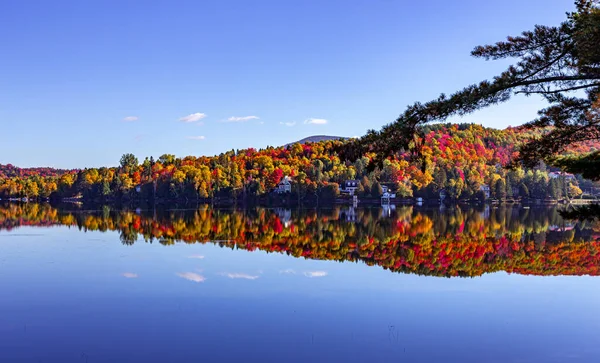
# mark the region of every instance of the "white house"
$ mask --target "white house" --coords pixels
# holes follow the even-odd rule
[[[480,186],[479,190],[483,192],[486,198],[490,198],[491,194],[491,190],[489,186],[490,185],[484,184]]]
[[[340,187],[340,192],[343,193],[347,193],[352,196],[354,195],[359,186],[360,182],[361,181],[355,180],[346,180],[342,185],[341,189]]]
[[[565,180],[574,180],[575,178],[575,176],[573,174],[561,172],[551,172],[547,175],[551,178],[554,179],[561,177],[561,176],[565,178]]]
[[[396,194],[392,192],[388,186],[382,185],[382,198],[387,199],[392,198],[396,198]]]
[[[287,176],[285,176],[278,184],[274,191],[279,194],[290,193],[291,193],[291,179]]]

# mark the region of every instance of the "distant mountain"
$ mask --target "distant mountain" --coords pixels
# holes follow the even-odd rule
[[[294,145],[292,144],[298,143],[302,144],[311,142],[312,143],[324,141],[335,140],[342,140],[349,139],[346,137],[337,136],[319,135],[313,135],[315,136],[310,136],[294,142],[284,145],[285,146]]]
[[[58,169],[47,167],[20,168],[7,163],[6,165],[0,164],[0,178],[14,178],[12,177],[24,178],[33,176],[38,175],[42,177],[59,176],[66,173],[71,172],[70,170]]]

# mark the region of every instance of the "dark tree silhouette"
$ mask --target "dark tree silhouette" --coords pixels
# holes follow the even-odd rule
[[[600,139],[600,10],[600,0],[576,0],[576,12],[567,13],[567,20],[558,26],[536,26],[531,30],[492,45],[478,46],[472,52],[473,56],[490,60],[515,58],[516,62],[498,76],[467,87],[449,96],[442,94],[437,99],[424,103],[418,102],[410,106],[392,123],[385,126],[379,131],[370,130],[365,136],[350,143],[340,151],[346,159],[357,159],[369,151],[377,155],[371,164],[371,168],[381,165],[386,158],[406,151],[416,160],[420,159],[423,125],[436,121],[442,121],[452,116],[461,116],[492,105],[507,101],[515,94],[542,95],[551,105],[539,111],[539,117],[524,126],[528,128],[544,130],[539,136],[535,137],[521,147],[518,162],[528,166],[536,165],[541,159],[550,163],[555,162],[568,171],[579,171],[583,166],[588,169],[587,178],[600,179],[600,163],[598,154],[574,159],[561,159],[557,156],[574,143]],[[595,165],[593,171],[589,170],[591,164]]]

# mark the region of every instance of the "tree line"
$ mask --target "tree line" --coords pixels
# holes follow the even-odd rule
[[[548,168],[543,162],[532,168],[520,167],[509,169],[505,167],[517,156],[517,147],[532,137],[532,132],[522,128],[492,129],[473,124],[438,124],[423,127],[421,153],[427,162],[423,164],[412,161],[408,154],[387,157],[379,168],[372,170],[368,167],[376,155],[368,152],[352,162],[341,158],[338,152],[348,141],[334,140],[261,149],[232,150],[215,156],[188,156],[181,159],[167,153],[157,158],[149,157],[140,162],[132,153],[123,155],[117,167],[88,168],[80,170],[56,170],[53,174],[45,168],[42,174],[29,169],[27,173],[0,174],[0,198],[56,199],[75,198],[91,201],[143,201],[170,200],[209,201],[215,198],[224,198],[233,200],[263,198],[271,194],[284,177],[288,177],[292,185],[292,194],[287,196],[293,200],[332,200],[339,197],[346,180],[359,180],[357,194],[363,198],[379,198],[385,185],[396,193],[398,198],[422,197],[436,200],[443,191],[449,200],[526,198],[551,199],[573,198],[582,194],[581,187],[589,188],[595,185],[579,177],[556,177],[557,168]],[[597,143],[589,143],[567,151],[573,155],[596,149]]]

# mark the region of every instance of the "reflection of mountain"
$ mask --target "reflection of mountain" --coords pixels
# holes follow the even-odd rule
[[[486,273],[500,271],[523,274],[546,275],[600,275],[600,238],[598,225],[582,223],[565,224],[553,209],[524,209],[500,208],[486,211],[473,209],[417,210],[407,207],[386,211],[380,209],[340,208],[323,211],[303,211],[254,209],[243,211],[215,210],[205,206],[196,210],[143,212],[113,211],[107,208],[92,212],[58,210],[47,205],[27,204],[0,207],[0,229],[10,229],[22,226],[46,226],[61,225],[77,227],[85,231],[119,231],[123,244],[134,244],[140,236],[146,241],[158,240],[163,246],[177,242],[192,243],[213,243],[223,247],[283,253],[291,256],[322,260],[359,261],[369,265],[377,265],[392,271],[437,276],[478,276]]]

